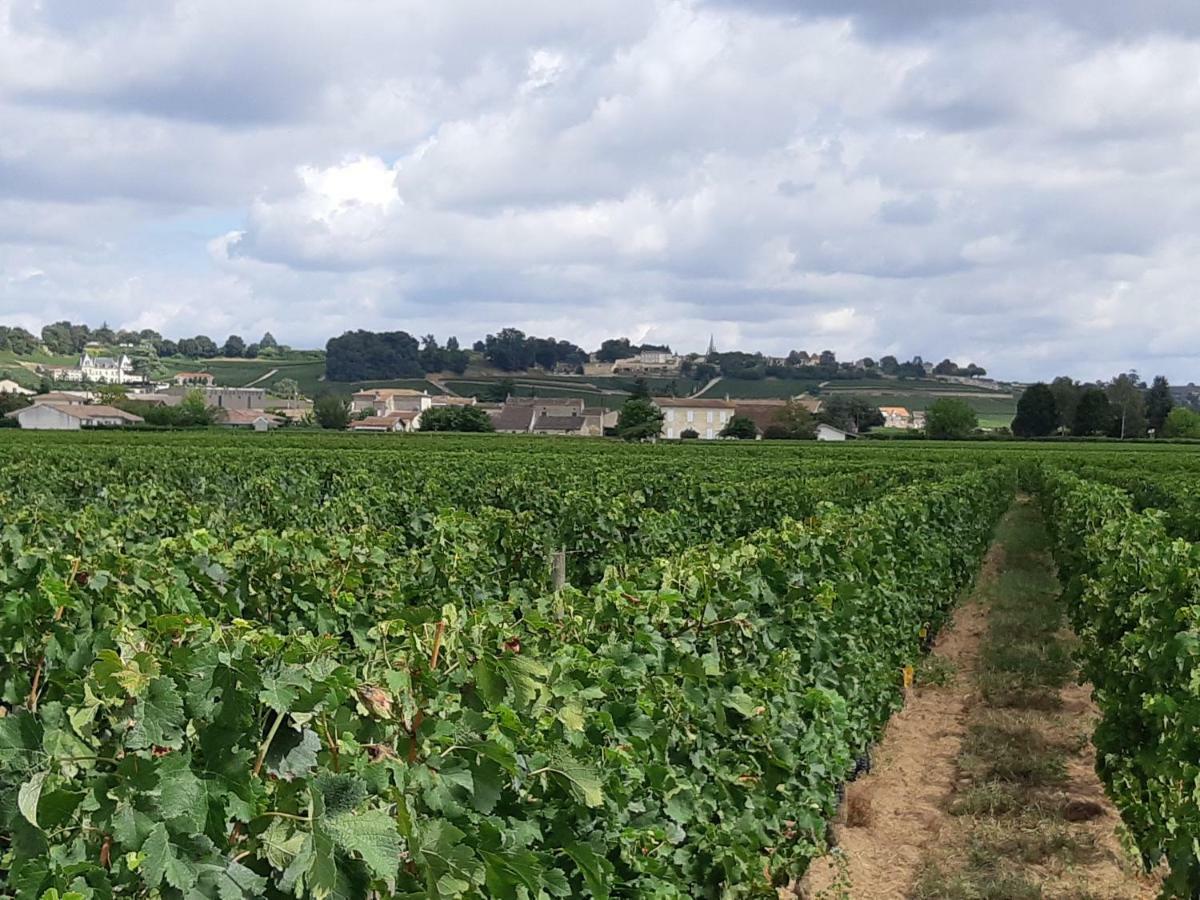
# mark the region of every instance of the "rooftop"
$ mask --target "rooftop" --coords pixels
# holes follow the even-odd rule
[[[720,409],[731,410],[735,409],[735,403],[729,400],[695,399],[664,397],[652,398],[652,402],[659,407],[702,409]]]

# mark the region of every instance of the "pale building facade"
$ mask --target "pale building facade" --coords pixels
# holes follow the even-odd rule
[[[664,418],[660,433],[661,437],[668,439],[677,439],[684,436],[684,432],[694,431],[700,439],[709,440],[716,439],[736,413],[736,406],[732,401],[676,398],[654,398],[653,403],[662,411]]]

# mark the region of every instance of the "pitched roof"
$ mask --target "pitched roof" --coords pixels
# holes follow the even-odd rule
[[[220,419],[223,423],[233,425],[250,425],[262,418],[273,424],[280,424],[284,421],[283,417],[253,409],[235,409],[231,408],[222,410]]]
[[[533,432],[569,432],[582,430],[586,424],[586,420],[583,416],[573,415],[541,415],[533,425]]]
[[[506,404],[497,412],[492,414],[492,422],[496,431],[519,432],[528,432],[533,419],[534,409],[530,406]]]
[[[89,392],[54,391],[43,394],[37,395],[33,398],[33,404],[70,404],[81,403],[92,396]]]
[[[40,407],[47,407],[58,411],[66,415],[80,420],[102,418],[117,418],[130,423],[135,423],[144,421],[142,417],[111,406],[76,403],[70,403],[50,402],[31,405],[9,413],[8,417],[15,417],[27,411]]]
[[[381,429],[394,430],[398,422],[404,421],[394,416],[372,416],[361,420],[352,421],[349,426],[351,430],[376,430]]]
[[[697,409],[726,409],[731,410],[735,408],[734,402],[729,400],[695,399],[664,397],[652,398],[652,402],[659,407],[690,408]]]
[[[433,407],[442,406],[446,407],[453,406],[472,406],[477,405],[477,401],[475,397],[463,397],[448,395],[436,395],[431,397]]]
[[[778,424],[778,416],[786,407],[786,403],[778,402],[746,404],[739,401],[735,406],[735,415],[751,419],[759,433],[764,433],[767,428],[774,424]]]
[[[376,389],[365,389],[361,391],[355,392],[352,396],[357,399],[371,398],[382,399],[395,396],[423,396],[426,392],[413,389],[403,388],[398,389],[394,388],[378,388]]]
[[[888,406],[881,406],[879,409],[882,414],[886,416],[907,417],[911,414],[908,409],[904,407]]]

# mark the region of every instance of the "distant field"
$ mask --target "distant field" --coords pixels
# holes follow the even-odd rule
[[[874,378],[862,378],[860,379],[843,379],[828,381],[822,391],[826,392],[840,392],[869,393],[879,391],[890,393],[921,394],[948,394],[969,393],[993,397],[1009,397],[1008,392],[991,390],[979,386],[950,383],[931,380],[909,380]]]
[[[49,365],[54,366],[69,366],[78,363],[78,358],[74,356],[57,356],[46,354],[40,354],[35,357],[21,357],[7,351],[0,351],[0,373],[0,377],[9,377],[26,387],[36,388],[40,382],[40,377],[25,364]]]
[[[732,398],[753,399],[785,399],[806,393],[820,383],[816,380],[797,380],[769,378],[758,380],[748,380],[728,378],[723,378],[700,396],[710,399],[721,399],[727,394]]]
[[[274,369],[279,371],[255,386],[267,388],[282,378],[292,378],[298,382],[303,393],[310,395],[318,389],[319,379],[324,375],[324,362],[320,360],[235,360],[231,359],[195,360],[169,358],[161,361],[170,374],[181,371],[204,371],[213,373],[219,386],[240,387],[256,381]]]
[[[979,424],[981,428],[992,429],[1004,427],[1009,427],[1015,414],[1015,409],[1013,415],[979,415]]]

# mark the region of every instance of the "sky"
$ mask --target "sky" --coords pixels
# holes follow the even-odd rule
[[[1125,369],[1200,382],[1200,4],[1189,0],[646,0],[337,0],[0,0],[0,323],[33,329],[57,319],[253,340],[267,330],[294,347],[315,347],[348,329],[401,330],[470,342],[508,325],[594,347],[612,335],[702,352],[712,335],[719,350],[835,350],[842,359],[889,354],[977,362],[1002,378],[1107,377]]]

